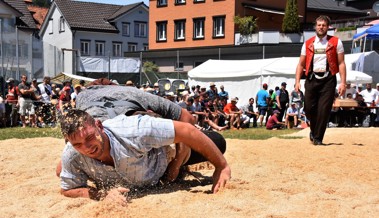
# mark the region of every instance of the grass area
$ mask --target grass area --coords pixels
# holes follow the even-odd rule
[[[298,139],[303,137],[285,136],[285,135],[293,133],[300,131],[300,129],[294,129],[274,130],[265,130],[267,129],[262,127],[260,128],[251,128],[240,130],[227,130],[220,133],[226,138],[236,139],[255,140],[263,140],[275,137],[286,139]]]
[[[27,138],[46,137],[63,138],[63,137],[60,131],[60,128],[25,128],[18,127],[14,128],[1,128],[0,131],[0,140],[13,139],[11,138],[23,139]]]
[[[302,137],[287,136],[285,135],[300,131],[297,129],[288,129],[272,131],[268,130],[264,128],[247,128],[249,129],[237,130],[227,130],[220,133],[226,138],[236,139],[255,140],[263,140],[275,137],[286,139],[297,139]],[[22,139],[27,138],[46,137],[63,138],[60,131],[60,128],[25,128],[18,127],[14,128],[0,128],[0,140],[12,139],[13,138]]]

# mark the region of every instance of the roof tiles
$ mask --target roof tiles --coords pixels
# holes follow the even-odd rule
[[[103,31],[118,32],[117,28],[109,21],[112,19],[114,19],[141,3],[139,3],[123,6],[119,5],[105,4],[100,3],[84,2],[65,0],[54,0],[60,10],[71,28],[72,29],[82,29],[96,31]]]

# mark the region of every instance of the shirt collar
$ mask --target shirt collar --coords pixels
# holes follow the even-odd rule
[[[325,41],[327,37],[327,35],[324,36],[324,37],[320,39],[320,38],[316,36],[315,43],[316,41],[316,43]]]

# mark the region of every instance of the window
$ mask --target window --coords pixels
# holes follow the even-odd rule
[[[186,2],[186,0],[175,0],[175,4],[178,5],[185,4]]]
[[[135,22],[135,27],[134,29],[135,37],[146,37],[147,35],[147,24],[144,22]]]
[[[62,17],[64,16],[60,17],[59,26],[59,32],[64,32],[65,30],[65,19]]]
[[[194,0],[194,3],[204,3],[206,1],[204,0]]]
[[[163,21],[165,22],[157,22],[157,41],[167,41],[167,30],[166,32],[167,26],[167,21]]]
[[[80,51],[82,56],[89,56],[90,54],[90,41],[88,40],[81,40],[80,44],[81,42]]]
[[[167,0],[157,0],[157,5],[158,7],[167,6]]]
[[[121,56],[122,52],[122,43],[120,42],[114,42],[112,43],[113,51],[113,56],[116,57],[121,57],[122,55]]]
[[[96,41],[95,44],[95,55],[98,56],[105,56],[105,42],[103,41]]]
[[[175,22],[174,20],[175,26],[175,40],[184,40],[185,38],[185,20],[176,20]]]
[[[150,50],[149,49],[148,44],[144,44],[143,46],[143,50],[146,51]]]
[[[49,22],[49,34],[53,34],[53,19],[50,19]]]
[[[194,35],[193,38],[196,39],[204,39],[204,28],[205,18],[195,18],[193,19],[194,27],[194,32],[193,30]]]
[[[220,37],[224,37],[225,27],[225,16],[220,16],[216,17],[213,17],[213,37],[217,38]]]
[[[135,43],[128,43],[128,51],[131,52],[137,51],[137,44]]]
[[[122,35],[125,36],[130,36],[130,23],[122,23]]]
[[[184,63],[182,62],[176,62],[175,65],[175,71],[183,71]]]

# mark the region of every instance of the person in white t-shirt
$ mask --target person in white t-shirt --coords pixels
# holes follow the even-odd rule
[[[351,82],[349,81],[347,81],[346,87],[346,91],[344,96],[345,100],[347,98],[347,94],[351,94],[353,99],[357,98],[356,97],[357,91],[355,88],[356,87],[351,86]]]

